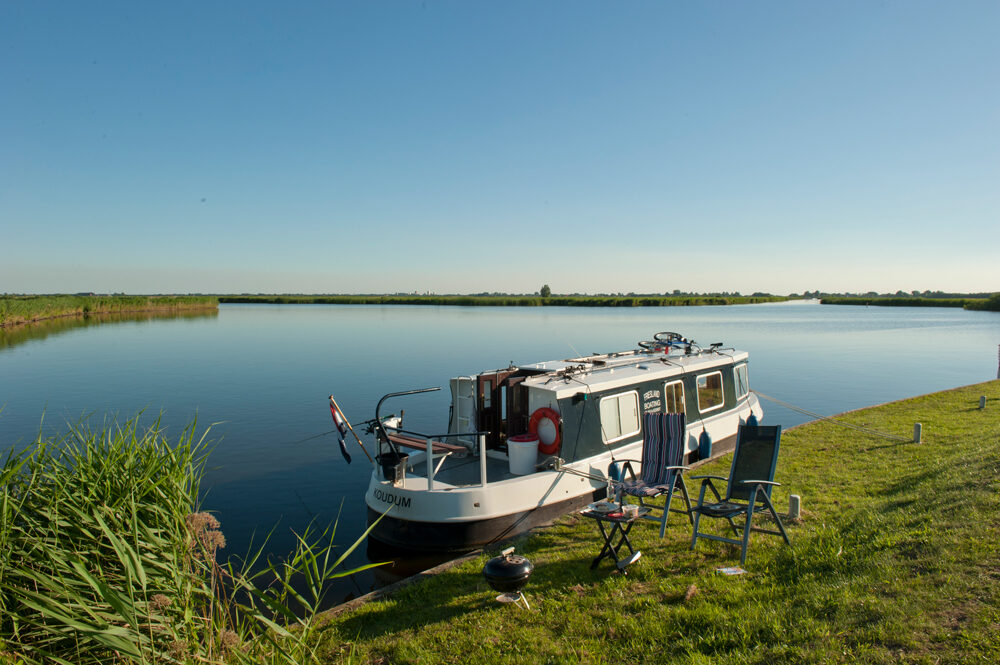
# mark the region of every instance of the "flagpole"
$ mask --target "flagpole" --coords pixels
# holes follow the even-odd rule
[[[344,419],[344,422],[347,424],[348,428],[359,444],[369,461],[374,465],[374,461],[366,449],[363,443],[354,430],[351,424],[341,410],[332,395],[329,396],[330,401]]]

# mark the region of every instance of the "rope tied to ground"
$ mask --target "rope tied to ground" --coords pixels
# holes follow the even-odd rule
[[[854,430],[873,436],[900,442],[912,442],[911,438],[904,437],[883,432],[873,429],[845,422],[829,416],[825,416],[788,403],[760,392],[755,389],[751,391],[758,396],[791,410],[811,417],[815,419],[830,422],[839,426]]]

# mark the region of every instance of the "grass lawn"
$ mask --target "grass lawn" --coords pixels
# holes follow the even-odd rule
[[[820,421],[783,433],[774,500],[779,511],[787,509],[789,493],[802,496],[803,519],[789,526],[791,548],[777,537],[753,533],[744,576],[725,577],[715,569],[739,564],[739,548],[705,540],[690,552],[690,526],[681,516],[672,514],[665,539],[658,539],[658,525],[640,524],[631,532],[644,556],[623,577],[605,560],[594,572],[588,567],[601,542],[592,521],[573,515],[516,543],[518,552],[530,558],[537,568],[526,589],[532,610],[497,603],[480,571],[494,551],[379,601],[331,618],[318,637],[325,662],[385,663],[1000,663],[1000,380],[844,414],[843,421],[909,437],[915,422],[923,423],[923,443],[898,443]],[[728,475],[729,456],[695,472]],[[978,410],[980,395],[987,395],[987,409]],[[688,481],[696,497],[699,481]]]

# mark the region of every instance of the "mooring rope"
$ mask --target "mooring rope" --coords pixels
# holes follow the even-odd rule
[[[288,442],[281,444],[286,446],[291,445],[296,445],[308,441],[337,432],[338,430],[334,429],[325,432],[294,441]]]
[[[585,478],[591,480],[605,482],[608,480],[608,476],[600,476],[566,466],[559,466],[559,468],[553,468],[553,470],[560,472]]]
[[[840,426],[858,431],[874,436],[901,442],[911,442],[912,439],[882,432],[869,428],[842,421],[832,417],[822,415],[791,404],[762,393],[755,389],[751,391],[761,397],[784,407],[819,420],[827,421]]]

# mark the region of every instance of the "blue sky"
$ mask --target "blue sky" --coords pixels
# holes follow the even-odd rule
[[[546,282],[556,292],[771,291],[1000,290],[1000,8],[997,2],[321,2],[6,2],[0,3],[0,292],[533,292]]]

